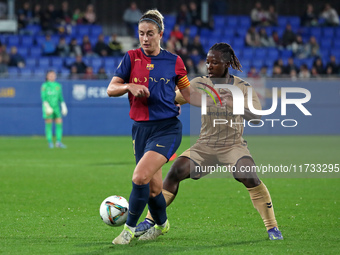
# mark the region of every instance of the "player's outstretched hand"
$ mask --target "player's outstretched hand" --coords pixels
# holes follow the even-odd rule
[[[131,93],[136,97],[149,97],[150,95],[150,93],[147,87],[143,85],[134,84],[130,84],[129,89],[130,93]]]

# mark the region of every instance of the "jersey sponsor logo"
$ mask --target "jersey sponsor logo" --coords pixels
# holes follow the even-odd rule
[[[170,81],[171,80],[163,77],[162,76],[159,80],[155,79],[157,78],[149,77],[149,80],[153,82],[157,82],[164,81],[166,85],[167,84],[170,82]],[[148,78],[147,77],[143,77],[141,78],[134,77],[133,79],[132,77],[132,81],[135,83],[146,83]]]
[[[165,147],[165,146],[157,144],[156,143],[156,147]]]
[[[137,61],[141,61],[141,59],[135,59],[135,63]]]
[[[150,71],[154,69],[154,64],[147,64],[146,69]]]

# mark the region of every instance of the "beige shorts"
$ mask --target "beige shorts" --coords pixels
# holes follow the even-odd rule
[[[196,143],[191,147],[182,153],[180,156],[188,157],[196,163],[201,166],[209,166],[218,164],[219,165],[232,166],[236,165],[238,160],[244,157],[248,157],[252,158],[252,157],[247,147],[247,142],[236,144],[230,146],[222,147],[218,147],[214,148],[200,143]]]

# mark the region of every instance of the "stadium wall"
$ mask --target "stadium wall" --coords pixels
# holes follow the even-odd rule
[[[280,105],[281,100],[278,101],[278,108],[272,115],[262,117],[263,127],[250,127],[246,122],[245,134],[274,135],[284,134],[289,135],[326,134],[340,134],[340,93],[339,80],[298,81],[294,82],[281,80],[266,80],[265,85],[265,96],[263,109],[269,109],[272,103],[270,96],[273,87],[300,87],[308,89],[311,93],[311,100],[304,105],[313,116],[305,116],[296,106],[288,105],[286,116],[281,116]],[[59,80],[63,87],[64,98],[70,112],[64,119],[64,135],[130,135],[132,122],[129,117],[129,105],[127,97],[115,98],[108,98],[106,91],[109,81]],[[25,81],[21,79],[0,79],[0,135],[4,136],[29,135],[44,135],[44,124],[42,116],[40,93],[41,80],[36,80]],[[180,117],[183,123],[183,134],[190,135],[190,107],[184,104]],[[299,124],[295,127],[283,127],[280,122],[286,119],[295,119]],[[301,94],[297,95],[290,94],[289,98],[295,97],[300,98],[305,96]],[[293,121],[285,121],[284,125],[293,125]],[[195,130],[199,133],[199,123]],[[272,119],[276,119],[273,123]],[[270,126],[274,123],[274,127]]]

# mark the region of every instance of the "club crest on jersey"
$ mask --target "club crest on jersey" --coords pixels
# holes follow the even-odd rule
[[[154,64],[147,64],[146,69],[150,71],[154,69]]]

